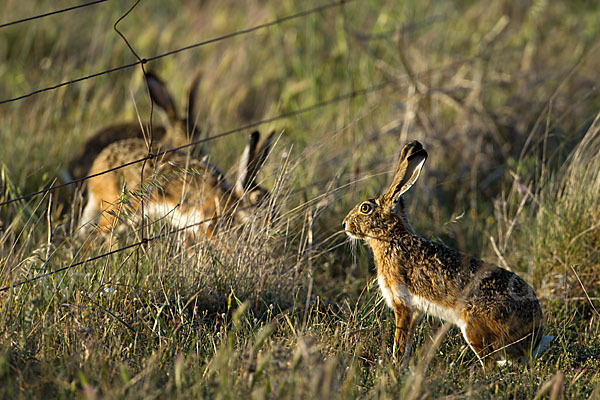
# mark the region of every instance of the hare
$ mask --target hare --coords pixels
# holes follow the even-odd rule
[[[195,123],[195,98],[201,75],[200,70],[193,78],[188,91],[186,118],[180,117],[172,97],[162,80],[152,72],[147,72],[146,77],[151,98],[156,105],[166,112],[170,126],[153,125],[153,141],[163,147],[176,147],[189,143],[197,134]],[[86,176],[96,156],[107,146],[117,141],[130,138],[144,138],[144,129],[139,122],[124,122],[105,127],[96,133],[86,141],[80,153],[69,163],[68,170],[69,175],[64,178],[69,180],[82,178]]]
[[[243,153],[238,168],[237,180],[233,186],[227,183],[223,174],[204,157],[200,159],[190,157],[188,153],[182,150],[169,152],[148,161],[145,167],[139,162],[90,179],[88,185],[88,199],[80,221],[80,228],[92,221],[96,222],[101,231],[106,232],[113,228],[123,208],[136,210],[144,198],[144,213],[152,218],[166,218],[177,228],[192,226],[191,233],[202,233],[211,238],[221,217],[236,223],[246,222],[268,196],[268,191],[259,186],[256,181],[257,175],[264,163],[271,147],[274,132],[267,137],[261,147],[257,147],[260,137],[259,132],[253,132]],[[143,158],[148,154],[144,139],[126,139],[112,144],[105,148],[93,162],[90,173],[95,174]],[[82,229],[80,233],[87,233],[87,229]]]
[[[404,364],[409,356],[413,332],[417,321],[417,311],[421,311],[456,325],[460,328],[462,335],[481,363],[505,353],[514,357],[525,357],[531,351],[534,356],[541,339],[542,311],[533,289],[519,276],[507,270],[475,258],[444,245],[418,236],[410,225],[405,213],[403,195],[415,183],[427,158],[427,153],[419,142],[413,141],[403,146],[391,186],[383,195],[361,202],[350,211],[343,221],[344,230],[351,238],[364,240],[372,250],[377,270],[378,284],[388,306],[393,310],[395,317],[395,332],[393,354]]]

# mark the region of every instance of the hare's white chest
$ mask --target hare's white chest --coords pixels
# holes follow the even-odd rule
[[[182,212],[180,207],[175,204],[170,204],[167,202],[162,202],[151,202],[146,205],[145,213],[152,218],[159,219],[165,218],[170,224],[176,228],[184,228],[188,226],[200,223],[205,219],[205,217],[201,210],[197,210],[193,209]]]
[[[378,274],[378,283],[383,296],[388,306],[388,307],[393,308],[393,301],[394,297],[393,293],[384,278],[382,274]]]
[[[391,288],[381,274],[378,277],[378,282],[383,296],[388,306],[392,308],[395,301],[401,302],[412,310],[418,310],[427,314],[455,324],[461,328],[464,324],[464,323],[455,310],[440,305],[430,301],[420,296],[410,293],[406,286],[399,284],[394,285]]]

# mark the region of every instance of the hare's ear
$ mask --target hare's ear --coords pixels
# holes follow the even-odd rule
[[[152,101],[166,112],[170,122],[172,123],[178,119],[178,116],[175,104],[165,84],[153,72],[146,72],[146,79]]]
[[[250,181],[251,175],[251,171],[250,171],[252,163],[255,157],[257,144],[260,138],[260,134],[257,130],[250,135],[249,140],[241,157],[238,168],[238,173],[236,182],[235,187],[236,192],[241,196],[247,188]]]
[[[393,207],[403,193],[404,194],[415,183],[419,176],[422,168],[427,158],[427,153],[418,141],[413,141],[403,146],[392,183],[387,191],[383,196],[384,204]]]
[[[245,191],[252,189],[256,184],[256,178],[266,159],[269,153],[275,132],[271,132],[259,149],[257,149],[257,145],[260,138],[260,133],[256,131],[250,135],[249,142],[243,154],[239,165],[237,182],[236,183],[236,189],[240,195]]]
[[[196,117],[196,112],[195,108],[196,104],[196,96],[198,87],[201,79],[203,71],[200,69],[198,69],[195,74],[192,80],[188,91],[187,104],[186,123],[187,133],[192,134],[195,129]]]
[[[275,136],[275,131],[272,131],[267,137],[264,141],[260,148],[257,152],[252,168],[253,179],[254,179],[264,164],[269,153],[273,142],[274,134]]]

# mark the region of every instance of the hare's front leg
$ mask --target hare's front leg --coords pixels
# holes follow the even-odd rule
[[[393,305],[393,309],[395,317],[395,333],[393,351],[393,356],[395,360],[400,361],[401,364],[404,364],[410,355],[410,349],[412,342],[412,338],[411,336],[414,330],[418,318],[412,312],[403,302],[395,302]]]

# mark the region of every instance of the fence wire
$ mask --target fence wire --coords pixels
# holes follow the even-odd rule
[[[0,24],[0,28],[3,28],[9,26],[15,25],[20,23],[42,18],[73,10],[79,9],[108,1],[109,0],[96,0],[90,2],[54,11],[34,16],[21,19],[6,23]]]
[[[203,41],[147,58],[142,58],[134,62],[109,69],[60,83],[12,98],[7,99],[0,101],[0,105],[9,103],[24,99],[41,93],[57,89],[61,87],[77,83],[86,80],[132,67],[150,62],[185,51],[238,36],[246,34],[280,24],[284,22],[303,17],[335,7],[343,5],[355,0],[339,0],[334,2],[329,3],[276,19],[272,21],[257,25],[253,27],[241,30]]]
[[[151,153],[147,156],[92,175],[90,175],[34,192],[1,202],[0,207],[19,201],[28,199],[35,196],[85,181],[92,178],[151,159],[155,158],[168,153],[177,151],[206,142],[220,138],[265,124],[279,120],[288,118],[319,109],[320,108],[349,99],[366,95],[370,93],[379,91],[389,86],[398,85],[410,79],[409,75],[393,80],[387,80],[366,88],[356,90],[340,95],[328,100],[270,118],[261,120],[226,131],[207,138],[200,139],[178,147],[155,153]],[[439,72],[453,68],[466,62],[474,60],[478,56],[472,56],[455,60],[442,67],[429,69],[421,72],[414,73],[414,76],[423,77],[435,72]]]

